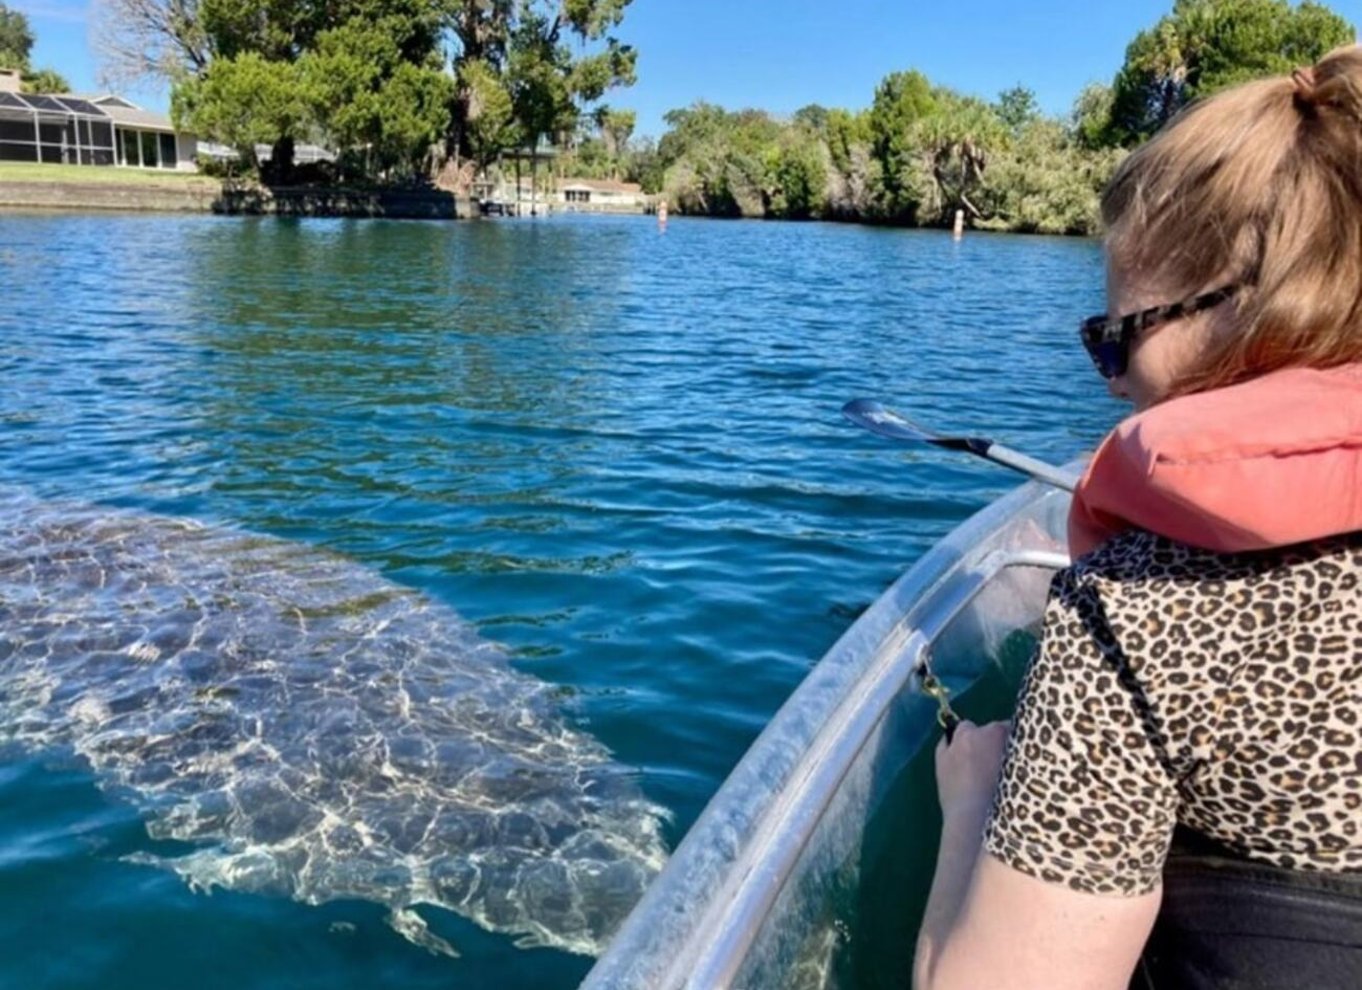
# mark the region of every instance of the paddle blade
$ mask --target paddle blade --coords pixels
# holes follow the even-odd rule
[[[850,401],[843,406],[841,412],[851,422],[871,432],[896,440],[914,442],[935,443],[943,439],[918,425],[895,411],[874,400],[862,398]]]

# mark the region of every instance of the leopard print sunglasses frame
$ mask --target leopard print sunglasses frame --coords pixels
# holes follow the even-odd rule
[[[1138,334],[1150,328],[1190,316],[1215,307],[1233,297],[1240,290],[1240,285],[1232,284],[1181,302],[1153,307],[1137,312],[1114,317],[1102,314],[1087,318],[1080,325],[1081,340],[1099,373],[1107,380],[1125,374],[1128,366],[1130,346]]]

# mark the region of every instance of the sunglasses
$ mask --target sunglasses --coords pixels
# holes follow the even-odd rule
[[[1124,374],[1128,368],[1130,347],[1137,335],[1146,330],[1211,309],[1233,297],[1239,291],[1240,285],[1229,285],[1182,302],[1153,307],[1142,311],[1113,317],[1103,314],[1090,317],[1082,322],[1080,329],[1081,339],[1098,372],[1107,380]]]

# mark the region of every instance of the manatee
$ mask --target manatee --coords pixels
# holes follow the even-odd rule
[[[192,843],[183,855],[134,857],[176,871],[191,884],[287,896],[311,904],[352,897],[386,904],[395,929],[431,950],[455,953],[412,909],[420,904],[442,907],[529,945],[595,954],[664,863],[663,808],[645,799],[634,773],[614,762],[603,744],[568,723],[553,686],[511,668],[506,654],[448,608],[342,557],[294,542],[173,518],[0,491],[0,740],[33,751],[66,750],[87,761],[101,787],[139,809],[151,837]]]

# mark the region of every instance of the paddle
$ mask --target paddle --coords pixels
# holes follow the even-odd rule
[[[1003,465],[1045,484],[1072,492],[1077,484],[1077,477],[1072,473],[1012,450],[987,438],[939,435],[922,427],[895,411],[874,400],[856,399],[844,405],[841,411],[846,418],[857,425],[879,435],[896,440],[929,444],[946,449],[967,452]]]

